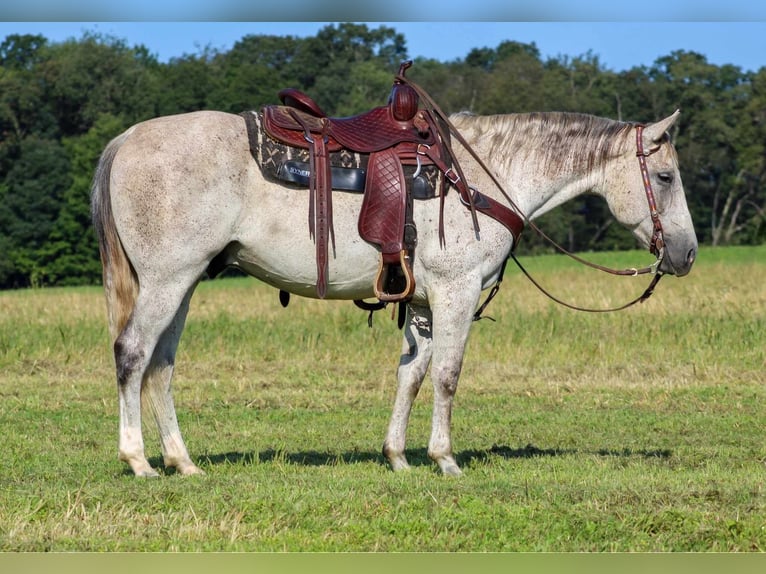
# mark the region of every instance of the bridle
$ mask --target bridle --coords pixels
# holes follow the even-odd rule
[[[641,124],[636,124],[636,156],[638,160],[646,197],[648,203],[653,229],[648,248],[651,254],[655,256],[656,260],[653,264],[639,269],[631,268],[618,270],[596,264],[583,259],[568,251],[549,237],[532,222],[527,219],[527,224],[543,237],[556,247],[559,251],[588,266],[611,274],[623,276],[636,276],[644,274],[652,274],[653,278],[649,285],[641,295],[628,303],[617,307],[600,309],[587,308],[574,305],[558,299],[541,286],[527,271],[512,252],[510,256],[525,275],[540,291],[559,304],[574,310],[589,312],[611,312],[623,310],[637,303],[641,303],[650,297],[662,276],[659,267],[663,260],[665,255],[663,230],[645,158],[660,150],[662,142],[653,148],[645,150],[643,144],[643,130],[645,126]]]
[[[656,147],[645,151],[643,147],[643,140],[642,136],[644,127],[643,125],[636,125],[636,139],[637,155],[642,176],[645,191],[649,206],[651,219],[653,226],[653,233],[649,246],[649,250],[657,259],[657,267],[664,257],[664,240],[663,231],[646,163],[646,158],[660,149],[661,143]]]
[[[398,81],[409,84],[419,95],[428,108],[447,128],[442,130],[440,125],[439,133],[443,141],[448,141],[448,135],[453,135],[489,177],[524,224],[534,230],[560,252],[589,267],[615,275],[624,276],[653,275],[652,280],[641,296],[619,307],[599,309],[580,307],[563,301],[554,296],[545,289],[529,274],[516,257],[512,248],[508,258],[512,258],[522,272],[541,292],[554,301],[573,310],[597,313],[619,311],[646,300],[650,297],[663,274],[659,269],[665,255],[663,231],[645,158],[659,151],[664,142],[660,142],[656,147],[645,150],[643,144],[643,124],[636,124],[636,151],[653,228],[652,236],[649,245],[649,252],[656,257],[656,261],[645,268],[614,269],[587,261],[568,251],[547,235],[522,212],[505,190],[497,178],[454,126],[448,117],[425,91],[414,82],[408,79],[400,72],[397,76]],[[498,279],[484,302],[480,306],[474,315],[474,321],[482,318],[481,314],[497,293],[507,262],[507,258],[501,267]],[[446,148],[454,163],[459,181],[464,179],[461,168],[455,160],[451,149],[447,143]],[[468,193],[475,231],[479,232],[473,201]]]

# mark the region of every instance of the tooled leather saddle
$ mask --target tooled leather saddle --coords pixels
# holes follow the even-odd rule
[[[395,81],[388,104],[355,116],[342,118],[329,118],[310,97],[295,89],[284,89],[278,94],[283,105],[265,106],[262,111],[262,126],[268,136],[289,146],[307,149],[309,153],[309,231],[316,244],[317,280],[316,287],[319,298],[325,297],[329,261],[328,248],[335,245],[332,215],[333,172],[329,155],[343,149],[368,156],[365,174],[364,195],[358,221],[358,231],[361,238],[379,248],[380,254],[378,273],[373,286],[375,295],[382,302],[408,300],[416,287],[411,264],[416,238],[408,205],[411,209],[403,167],[428,161],[418,156],[418,146],[438,147],[439,139],[431,117],[423,110],[418,109],[418,97],[413,88]],[[400,76],[411,63],[406,61],[400,69]]]
[[[443,200],[448,182],[456,187],[464,203],[472,209],[486,213],[505,224],[516,237],[523,225],[516,215],[492,200],[468,188],[453,169],[447,134],[437,123],[437,119],[430,110],[420,108],[419,93],[403,75],[413,62],[407,61],[400,66],[387,104],[355,116],[340,118],[329,117],[309,96],[291,87],[278,92],[282,105],[265,106],[257,116],[251,113],[244,114],[253,150],[255,122],[260,122],[260,127],[268,138],[308,154],[308,163],[281,162],[275,173],[278,178],[295,183],[304,181],[309,189],[309,232],[316,245],[317,296],[325,298],[329,265],[328,250],[336,247],[332,219],[332,192],[333,188],[351,190],[361,179],[364,195],[358,219],[358,231],[361,238],[377,247],[380,252],[379,269],[373,286],[375,295],[382,303],[408,301],[416,287],[411,264],[417,241],[412,215],[415,175],[427,169],[442,175],[439,194]],[[332,160],[340,153],[360,154],[366,161],[365,170],[351,170],[355,175],[348,178],[348,170],[339,169]],[[443,233],[440,216],[440,238]]]

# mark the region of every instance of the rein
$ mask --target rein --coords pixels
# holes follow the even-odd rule
[[[440,120],[436,126],[450,156],[454,159],[454,154],[448,143],[449,135],[453,135],[489,177],[519,218],[560,252],[589,267],[618,276],[636,276],[649,273],[654,277],[643,294],[628,303],[614,308],[596,309],[581,307],[567,303],[555,297],[546,290],[529,274],[516,257],[512,249],[509,255],[529,280],[544,294],[555,302],[573,310],[598,313],[620,311],[649,298],[662,276],[659,266],[664,257],[664,243],[663,232],[645,158],[661,149],[661,144],[646,151],[643,146],[642,135],[644,126],[640,124],[636,125],[636,151],[653,226],[653,233],[648,249],[657,259],[652,265],[641,268],[613,269],[583,259],[565,249],[546,234],[521,211],[492,172],[464,138],[441,109],[425,90],[400,73],[396,77],[397,81],[410,85],[426,104],[427,108]],[[472,194],[464,192],[462,188],[467,188],[460,165],[455,161],[455,176],[448,178],[461,192],[461,197],[471,211],[475,232],[480,233],[476,210]],[[502,270],[499,277],[487,298],[474,315],[474,320],[479,320],[483,311],[497,293],[503,274]],[[440,122],[447,126],[447,131],[441,126]]]
[[[656,205],[656,201],[649,176],[645,158],[661,149],[659,145],[651,150],[644,150],[642,136],[644,125],[636,125],[636,138],[637,156],[653,225],[653,234],[649,246],[649,250],[657,259],[652,265],[639,269],[616,270],[584,260],[566,250],[546,235],[536,226],[530,222],[529,223],[537,232],[562,252],[579,262],[596,269],[616,275],[627,276],[635,276],[648,273],[654,276],[649,285],[639,297],[623,305],[612,308],[597,309],[580,307],[563,301],[555,297],[542,287],[525,269],[512,252],[510,255],[523,273],[541,292],[554,301],[568,308],[575,310],[596,313],[620,311],[649,298],[652,294],[662,275],[658,268],[664,256],[664,242],[663,231]]]

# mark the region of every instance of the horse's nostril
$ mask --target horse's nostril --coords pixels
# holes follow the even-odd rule
[[[695,248],[691,248],[693,249],[690,249],[687,255],[687,259],[686,260],[689,265],[692,265],[696,259],[697,249]]]

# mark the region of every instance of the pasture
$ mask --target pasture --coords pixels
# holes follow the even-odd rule
[[[196,292],[178,355],[174,388],[177,411],[192,458],[208,474],[185,478],[169,472],[157,479],[139,480],[117,458],[117,395],[100,287],[0,292],[0,551],[465,551],[469,552],[712,551],[766,551],[766,363],[766,247],[751,248],[701,249],[696,266],[687,278],[665,277],[649,301],[615,314],[586,314],[564,309],[542,296],[510,262],[500,293],[480,322],[474,324],[452,419],[456,459],[465,472],[461,478],[444,477],[426,455],[432,394],[427,380],[414,406],[407,442],[411,472],[392,473],[380,452],[392,404],[401,335],[387,311],[376,313],[370,330],[366,314],[347,302],[322,302],[294,297],[286,310],[280,307],[275,290],[246,277],[204,282]],[[611,306],[641,294],[649,279],[613,277],[585,268],[559,255],[522,258],[531,273],[558,296],[582,305]],[[644,265],[648,253],[590,254],[589,259],[614,266]],[[146,425],[147,452],[154,467],[162,465],[153,421]]]

